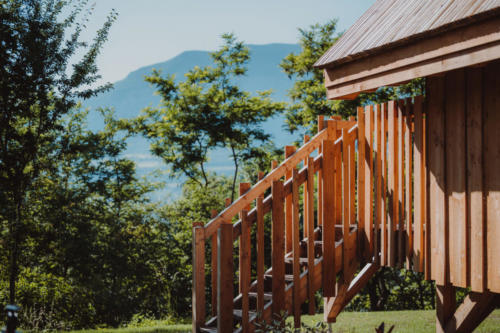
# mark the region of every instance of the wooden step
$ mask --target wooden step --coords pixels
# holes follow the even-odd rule
[[[234,318],[238,321],[241,321],[242,319],[242,310],[240,309],[235,309],[234,311],[233,309],[233,314]],[[253,311],[249,311],[249,321],[250,321],[254,320],[257,316],[257,312]]]
[[[291,274],[286,274],[285,277],[285,281],[288,282],[293,282],[293,275]],[[272,274],[265,274],[265,277],[273,279],[272,278]]]
[[[269,293],[264,293],[264,300],[267,301],[272,300],[272,293],[267,292]],[[258,295],[257,292],[249,292],[249,297],[253,298],[257,298]]]
[[[308,264],[308,258],[306,257],[303,257],[299,258],[299,264],[303,266],[307,266]],[[293,264],[293,259],[292,257],[288,257],[286,258],[285,259],[285,263],[288,264]],[[314,258],[315,265],[316,263],[319,258]]]
[[[215,327],[200,327],[200,332],[213,333],[217,333],[217,328]]]

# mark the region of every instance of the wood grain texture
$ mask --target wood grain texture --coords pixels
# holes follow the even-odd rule
[[[465,101],[465,74],[464,70],[458,70],[446,74],[445,81],[446,89],[445,94],[445,127],[446,189],[446,193],[448,209],[449,268],[450,276],[450,282],[454,285],[460,287],[467,287],[467,241],[466,196],[466,164]]]
[[[412,152],[413,150],[414,172],[414,226],[413,258],[414,260],[413,269],[418,272],[424,272],[424,254],[425,250],[424,227],[426,213],[425,212],[425,197],[426,193],[425,174],[425,162],[423,152],[423,141],[425,136],[423,122],[423,100],[421,95],[415,99],[414,108],[414,138]]]
[[[292,251],[292,208],[292,194],[286,196],[285,201],[285,252],[288,253]],[[296,150],[296,146],[285,146],[285,159],[286,159],[293,155]],[[285,175],[285,180],[291,179],[292,175],[292,169],[289,169]]]
[[[284,206],[283,183],[278,180],[272,182],[272,266],[273,270],[272,283],[273,302],[272,305],[272,313],[280,313],[285,307],[285,282],[284,278],[285,272],[285,265],[284,261],[285,249],[285,240],[283,236],[285,227],[284,214]]]
[[[315,308],[316,310],[315,301],[313,279],[315,267],[314,266],[315,259],[314,228],[314,178],[315,172],[313,158],[309,157],[307,161],[308,172],[307,183],[306,182],[307,189],[306,193],[307,197],[307,206],[305,212],[305,221],[308,226],[307,233],[307,247],[308,269],[308,310],[310,315],[315,314]]]
[[[264,308],[264,283],[265,261],[265,234],[264,215],[263,198],[258,196],[256,203],[257,211],[257,275],[257,312],[262,312]]]
[[[412,261],[413,255],[413,240],[414,242],[413,231],[414,230],[413,221],[413,160],[412,162],[413,154],[412,150],[413,146],[413,132],[412,128],[413,120],[413,105],[410,99],[407,99],[406,105],[405,124],[404,123],[405,131],[404,143],[405,145],[405,208],[406,232],[407,241],[406,244],[406,269],[413,269]]]
[[[234,291],[233,280],[234,275],[233,268],[233,238],[232,234],[233,230],[233,226],[229,223],[222,223],[218,230],[218,261],[220,265],[218,272],[218,299],[217,303],[218,307],[217,324],[217,331],[223,333],[233,332],[233,289]]]
[[[484,175],[484,193],[486,200],[487,246],[487,275],[488,287],[491,291],[499,293],[500,289],[500,247],[500,147],[500,137],[499,133],[500,123],[500,63],[498,61],[487,66],[484,70],[484,116],[483,131]]]
[[[331,283],[335,280],[336,275],[335,268],[335,209],[338,207],[335,207],[335,172],[325,172],[323,175],[323,201],[323,230],[322,234],[323,246],[323,295],[326,297],[331,297],[335,296],[335,284]],[[334,144],[333,140],[324,140],[322,144],[323,164],[323,170],[335,170],[334,158],[335,158]]]
[[[397,182],[397,152],[398,154],[397,145],[397,123],[398,116],[396,102],[391,100],[388,105],[388,147],[389,151],[388,155],[389,159],[388,168],[388,193],[389,197],[388,208],[388,233],[387,242],[388,251],[387,265],[394,267],[396,264],[396,246],[395,231],[398,224],[398,204],[397,195],[398,191]]]
[[[387,134],[388,130],[388,106],[386,102],[382,106],[383,115],[382,113],[382,133],[381,138],[382,152],[381,156],[382,176],[382,202],[381,206],[382,210],[381,243],[381,265],[387,265],[388,239],[388,219],[387,202],[388,166],[387,168],[388,160],[387,156],[388,144]]]
[[[397,185],[397,192],[398,230],[398,239],[397,243],[398,249],[398,267],[403,268],[405,260],[404,236],[405,234],[404,193],[404,136],[405,108],[404,99],[397,102],[398,108],[398,118],[397,125],[398,129],[397,140],[397,181],[395,182]]]
[[[317,201],[318,205],[317,214],[318,225],[322,226],[323,222],[323,180],[322,182],[323,176],[323,168],[319,169],[318,170],[318,186]],[[317,120],[318,124],[318,132],[324,130],[324,116],[320,115]],[[322,153],[322,146],[318,147],[318,154]]]
[[[293,305],[294,325],[295,329],[300,327],[301,305],[299,294],[300,294],[300,287],[299,283],[300,277],[300,256],[301,252],[300,245],[300,232],[299,199],[299,190],[298,173],[297,169],[293,169],[292,172],[292,240],[293,262]]]
[[[366,148],[365,149],[364,161],[365,167],[365,207],[364,211],[365,213],[365,224],[367,226],[366,236],[368,244],[366,257],[370,259],[373,255],[373,131],[374,123],[373,106],[367,106],[365,109],[365,130],[364,135]]]
[[[374,219],[374,249],[375,263],[379,264],[379,252],[380,250],[379,239],[381,222],[383,218],[382,211],[382,161],[381,157],[382,143],[381,137],[383,129],[382,126],[382,109],[381,105],[377,105],[375,109],[375,171],[375,179],[374,202],[375,206],[374,210],[375,214]]]
[[[366,155],[366,141],[365,134],[366,130],[365,125],[365,113],[363,107],[358,107],[357,109],[358,129],[360,134],[358,140],[358,177],[357,194],[358,200],[357,204],[358,212],[357,214],[358,218],[358,226],[359,240],[358,251],[364,255],[366,254],[366,250],[369,245],[367,241],[368,239],[366,234],[367,232],[365,228],[365,199],[366,188],[365,181],[365,173],[366,163],[365,159]],[[365,256],[365,260],[369,259],[369,257]],[[372,227],[370,222],[368,228]]]
[[[470,282],[471,290],[475,292],[483,292],[486,287],[486,259],[485,255],[486,237],[483,194],[484,189],[483,182],[483,123],[482,119],[483,113],[483,68],[469,68],[466,72],[466,86],[467,100],[466,111],[467,169],[467,190],[468,214],[470,238],[470,255],[468,259],[470,267]]]
[[[199,332],[200,327],[204,324],[206,314],[205,311],[205,302],[206,304],[205,295],[205,238],[203,224],[197,224],[193,226],[193,231],[192,235],[193,239],[192,243],[193,247],[193,281],[192,298],[193,320],[192,328],[193,332]]]
[[[249,295],[251,279],[251,224],[248,220],[248,212],[244,209],[241,214],[242,226],[241,240],[240,244],[242,253],[240,265],[241,269],[240,273],[241,289],[241,293],[242,315],[241,320],[242,332],[248,333],[250,329],[249,316]]]
[[[448,278],[447,270],[448,262],[448,236],[447,217],[445,159],[445,107],[444,103],[445,83],[443,77],[433,77],[428,79],[427,84],[428,108],[427,112],[429,131],[428,135],[429,139],[428,152],[429,178],[429,219],[431,232],[430,237],[431,255],[431,278],[436,281],[436,285],[445,285]]]

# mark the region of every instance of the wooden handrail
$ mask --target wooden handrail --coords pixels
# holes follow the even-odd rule
[[[321,145],[321,141],[327,138],[327,128],[314,136],[311,140],[295,153],[283,162],[275,169],[270,172],[267,176],[252,187],[243,195],[238,198],[233,204],[225,209],[215,218],[205,225],[205,237],[208,238],[215,232],[223,221],[230,222],[232,218],[247,206],[258,196],[271,186],[272,182],[279,179],[284,176],[286,172],[292,169],[307,156],[309,155]]]

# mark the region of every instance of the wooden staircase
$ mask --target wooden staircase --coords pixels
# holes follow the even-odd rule
[[[193,332],[252,332],[257,321],[269,321],[273,315],[284,311],[294,317],[295,327],[299,327],[303,304],[307,302],[308,312],[312,314],[316,312],[315,296],[317,291],[323,289],[325,321],[334,322],[338,314],[378,269],[377,232],[371,227],[365,227],[364,199],[370,195],[365,190],[365,176],[364,163],[357,163],[359,156],[365,156],[365,140],[358,140],[358,132],[365,133],[364,114],[361,108],[357,118],[344,121],[337,117],[325,120],[323,116],[318,119],[318,134],[310,139],[306,138],[303,146],[297,150],[292,145],[285,148],[285,161],[278,166],[274,164],[271,172],[252,187],[248,183],[240,184],[240,197],[206,224],[196,222],[193,226]],[[205,278],[206,272],[205,252],[208,245],[211,249],[211,297],[207,303]],[[206,303],[211,304],[211,314],[206,314]],[[271,229],[271,237],[265,234],[266,227]],[[272,260],[266,264],[266,256]]]

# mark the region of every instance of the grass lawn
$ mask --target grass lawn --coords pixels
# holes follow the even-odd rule
[[[360,313],[352,312],[344,312],[340,314],[336,323],[332,325],[333,332],[337,333],[375,332],[374,328],[379,326],[381,322],[385,322],[387,328],[394,324],[396,326],[392,333],[420,333],[435,332],[435,311],[430,310],[428,311],[411,311],[365,312]],[[73,333],[137,333],[190,332],[192,325],[187,324],[183,325],[161,325],[148,327],[138,328],[106,329],[73,331]],[[500,310],[495,310],[479,327],[475,332],[500,332]],[[302,316],[303,321],[311,326],[322,320],[322,313],[314,316]]]

